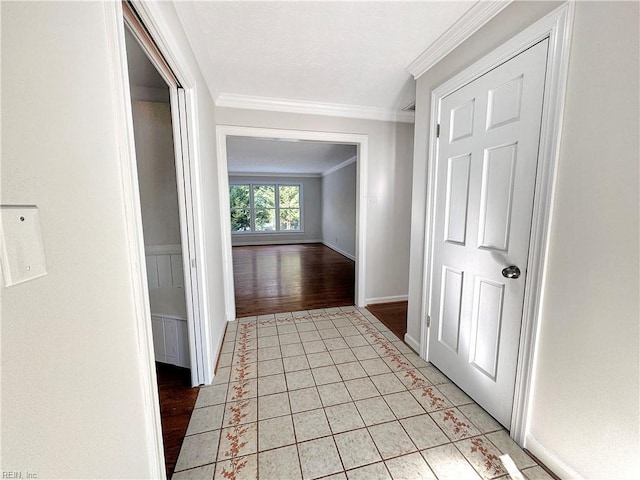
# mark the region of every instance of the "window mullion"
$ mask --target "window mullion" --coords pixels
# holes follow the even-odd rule
[[[253,184],[249,184],[250,196],[250,220],[251,232],[255,232],[255,222],[254,201],[254,186]]]
[[[280,231],[280,227],[279,206],[279,184],[275,184],[274,186],[275,194],[275,207],[276,227],[276,231],[278,232]]]

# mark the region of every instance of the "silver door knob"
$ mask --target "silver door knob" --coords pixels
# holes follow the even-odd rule
[[[516,266],[514,264],[503,269],[502,272],[503,277],[511,279],[516,279],[520,277],[521,273],[520,269]]]

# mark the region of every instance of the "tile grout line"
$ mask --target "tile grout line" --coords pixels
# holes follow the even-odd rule
[[[286,380],[286,375],[284,375],[285,380],[285,384],[289,406],[292,427],[294,439],[294,447],[296,451],[296,455],[298,460],[298,465],[300,469],[300,473],[301,477],[303,476],[302,463],[300,456],[300,453],[298,447],[298,443],[297,435],[295,427],[295,423],[293,415],[294,415],[292,406],[291,402],[291,398],[289,394],[288,384]],[[283,373],[285,369],[283,361]]]

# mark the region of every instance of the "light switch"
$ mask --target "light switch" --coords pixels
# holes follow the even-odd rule
[[[35,206],[0,206],[1,227],[0,232],[0,258],[5,286],[10,286],[41,277],[47,274],[45,260],[39,217],[39,209]]]

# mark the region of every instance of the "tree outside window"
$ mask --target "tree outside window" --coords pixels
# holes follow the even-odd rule
[[[251,220],[250,197],[250,192],[249,185],[230,185],[230,200],[231,222],[231,232],[244,232],[251,231]]]
[[[297,185],[279,185],[279,210],[280,230],[287,231],[296,231],[300,230],[300,187]]]
[[[253,194],[254,204],[255,222],[254,231],[274,231],[277,229],[276,222],[276,189],[274,185],[253,185]]]
[[[245,184],[243,185],[230,185],[230,197],[231,231],[235,233],[260,232],[292,232],[301,231],[301,185],[259,184]]]

